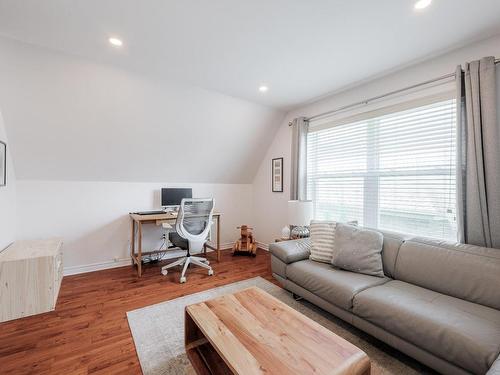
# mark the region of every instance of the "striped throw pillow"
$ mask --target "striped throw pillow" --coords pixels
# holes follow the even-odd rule
[[[336,222],[332,221],[326,221],[312,220],[310,224],[310,237],[311,241],[310,256],[310,260],[327,263],[331,263],[332,261],[334,249]]]

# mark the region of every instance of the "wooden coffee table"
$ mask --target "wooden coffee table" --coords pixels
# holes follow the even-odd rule
[[[279,375],[294,374],[361,374],[366,375],[370,374],[370,361],[365,352],[258,288],[253,287],[248,289],[200,303],[187,306],[185,312],[185,340],[186,352],[197,373],[201,375],[218,374],[275,374]]]

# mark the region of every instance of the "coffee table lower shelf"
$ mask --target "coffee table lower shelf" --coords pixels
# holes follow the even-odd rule
[[[208,340],[204,337],[202,333],[189,315],[190,314],[186,314],[185,320],[186,328],[186,345],[185,343],[186,353],[197,374],[204,375],[214,375],[218,374],[225,375],[225,374],[232,375],[234,374]]]

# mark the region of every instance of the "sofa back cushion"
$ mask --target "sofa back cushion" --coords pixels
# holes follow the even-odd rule
[[[433,290],[437,292],[494,308],[500,310],[500,250],[469,245],[458,244],[442,241],[423,238],[414,238],[403,243],[400,247],[396,263],[394,277],[399,280]]]
[[[395,268],[396,262],[400,247],[405,241],[410,239],[414,237],[414,236],[402,234],[394,232],[381,230],[377,230],[383,235],[383,241],[382,258],[384,274],[390,278],[394,278]]]

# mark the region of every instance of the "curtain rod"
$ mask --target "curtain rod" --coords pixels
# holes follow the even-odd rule
[[[325,112],[306,118],[306,121],[309,121],[333,114],[337,112],[361,105],[365,105],[373,101],[378,100],[385,97],[390,96],[406,91],[410,90],[436,82],[454,77],[455,77],[455,73],[451,73],[432,79],[400,89],[396,90],[380,95],[373,97],[351,104],[347,105]],[[500,63],[500,58],[495,59],[495,64]],[[293,122],[289,122],[289,126],[291,126]]]

